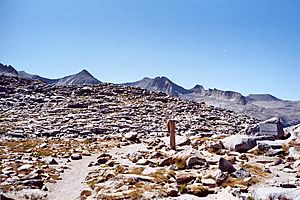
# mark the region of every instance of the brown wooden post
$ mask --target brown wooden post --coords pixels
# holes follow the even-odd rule
[[[168,132],[170,136],[170,148],[174,150],[176,150],[175,134],[175,128],[176,130],[175,121],[173,120],[168,120],[167,124]]]

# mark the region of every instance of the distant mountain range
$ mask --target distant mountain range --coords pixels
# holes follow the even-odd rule
[[[237,92],[231,91],[224,91],[216,89],[207,89],[206,91],[202,85],[197,85],[191,89],[186,89],[172,82],[172,81],[165,77],[148,78],[146,77],[139,81],[128,83],[124,83],[125,86],[140,87],[148,90],[155,91],[160,91],[177,97],[194,101],[199,102],[204,102],[210,105],[227,109],[232,110],[239,113],[243,113],[254,117],[263,120],[276,116],[281,118],[284,122],[286,126],[292,125],[300,123],[300,101],[292,101],[282,100],[273,96],[269,94],[252,94],[245,96]]]
[[[78,73],[73,75],[71,75],[64,77],[55,79],[51,79],[43,77],[36,75],[30,74],[24,71],[16,71],[12,66],[8,65],[4,65],[0,63],[0,74],[19,76],[27,79],[40,80],[48,84],[63,85],[72,85],[91,84],[98,84],[102,82],[100,81],[95,78],[86,70],[85,69]]]
[[[231,91],[224,91],[216,89],[206,89],[201,85],[197,85],[190,89],[186,89],[174,83],[166,77],[162,76],[163,77],[150,78],[146,77],[139,81],[120,84],[125,86],[138,87],[152,91],[159,91],[184,99],[200,102],[204,102],[208,104],[252,116],[258,119],[264,120],[276,116],[281,118],[284,122],[286,126],[292,125],[300,123],[300,101],[296,101],[282,100],[269,94],[252,94],[245,96],[237,92]],[[40,80],[46,83],[60,85],[93,84],[98,84],[102,82],[92,76],[86,69],[76,74],[56,79],[50,79],[35,75],[29,74],[23,71],[16,71],[11,65],[4,65],[0,63],[0,74],[15,76],[20,76],[29,79]]]

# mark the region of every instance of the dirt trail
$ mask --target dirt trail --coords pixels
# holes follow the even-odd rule
[[[57,183],[51,184],[49,186],[49,190],[48,199],[51,200],[74,200],[79,199],[80,195],[80,192],[84,189],[88,189],[88,187],[85,182],[84,184],[85,179],[90,171],[91,171],[96,168],[94,167],[88,167],[89,163],[93,161],[95,162],[97,158],[98,154],[93,154],[90,156],[85,156],[80,160],[76,160],[72,161],[69,166],[71,168],[66,170],[65,171],[62,175],[62,180],[57,181]]]
[[[65,171],[61,176],[62,180],[57,181],[57,183],[47,185],[49,189],[48,198],[50,200],[74,200],[79,199],[81,190],[88,189],[88,186],[84,183],[86,176],[87,178],[87,174],[98,167],[87,167],[92,162],[96,162],[99,154],[94,154],[90,156],[84,156],[81,160],[77,160],[73,161],[69,164],[69,169],[65,170]],[[145,150],[145,146],[142,144],[135,144],[127,146],[120,148],[114,148],[106,152],[110,154],[115,158],[117,158],[118,162],[123,164],[132,165],[132,162],[125,158],[121,158],[124,156],[126,157],[127,154],[133,152],[140,150]]]

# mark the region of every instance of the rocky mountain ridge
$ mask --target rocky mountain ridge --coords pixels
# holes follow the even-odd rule
[[[5,65],[1,63],[0,64],[0,75],[6,75],[17,76],[18,74],[18,72],[10,65]]]
[[[183,99],[187,99],[198,102],[204,102],[210,105],[227,109],[232,110],[236,112],[246,114],[257,118],[263,120],[276,116],[282,118],[286,126],[294,125],[300,123],[300,101],[294,101],[282,100],[273,96],[269,94],[252,94],[245,96],[237,92],[231,91],[224,91],[216,89],[206,89],[201,85],[197,85],[191,89],[186,89],[174,83],[166,77],[157,77],[152,79],[150,78],[145,78],[139,81],[130,83],[125,83],[122,85],[127,85],[135,87],[139,87],[153,91],[159,91],[167,93],[167,94],[179,97]]]
[[[224,91],[216,89],[206,89],[201,85],[197,85],[191,89],[186,89],[174,83],[166,77],[162,77],[150,78],[146,77],[139,81],[126,83],[119,85],[138,87],[152,91],[159,91],[173,96],[198,102],[204,102],[210,105],[227,109],[240,113],[252,116],[261,120],[265,120],[272,117],[280,117],[284,122],[285,126],[294,125],[300,123],[300,101],[294,101],[282,100],[269,94],[252,94],[245,96],[237,92],[231,91]],[[40,80],[46,83],[59,85],[88,84],[97,84],[101,83],[86,70],[80,71],[80,73],[58,79],[50,79],[38,76],[39,75],[32,75],[22,71],[18,71],[18,75],[27,78],[35,80]],[[17,75],[13,68],[10,65],[10,71],[13,75]],[[2,66],[2,71],[4,72],[3,68]]]
[[[39,80],[44,82],[48,84],[61,85],[73,85],[92,84],[98,84],[102,82],[98,80],[91,74],[85,69],[76,74],[63,77],[62,78],[52,79],[47,78],[36,75],[30,74],[24,71],[18,71],[13,67],[10,65],[4,65],[0,63],[0,74],[16,76],[19,76],[23,78],[34,80]]]
[[[300,194],[300,166],[299,157],[300,153],[299,126],[283,130],[277,118],[262,122],[251,117],[201,103],[182,99],[160,92],[155,92],[135,87],[122,86],[105,83],[94,85],[59,85],[47,84],[39,80],[24,79],[17,76],[0,76],[0,198],[22,199],[60,199],[68,200],[79,199],[166,199],[170,198],[195,199],[206,197],[212,199],[264,199],[281,197],[287,199],[297,199]],[[166,125],[167,119],[175,119],[176,129],[176,151],[170,148]]]

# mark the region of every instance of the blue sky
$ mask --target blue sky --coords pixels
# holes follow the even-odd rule
[[[197,84],[202,84],[206,88],[215,88],[238,91],[245,95],[252,93],[270,93],[284,99],[300,100],[300,1],[296,0],[155,0],[54,0],[0,0],[0,23],[2,28],[0,35],[0,63],[14,65],[17,69],[52,78],[63,76],[76,73],[85,68],[91,72],[98,80],[116,83],[134,81],[145,77],[166,76],[176,83],[190,89]]]

